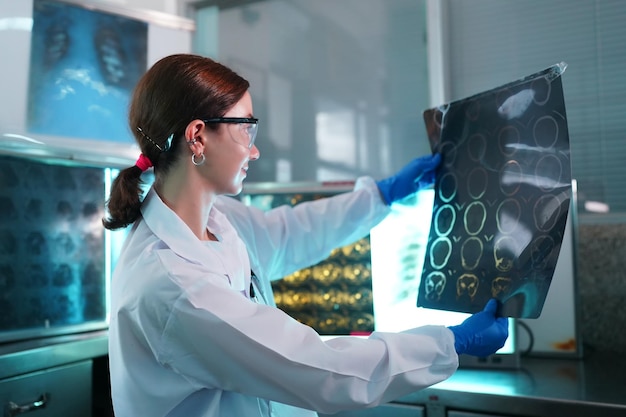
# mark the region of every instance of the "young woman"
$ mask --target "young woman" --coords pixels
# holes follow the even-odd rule
[[[393,334],[376,332],[366,339],[343,337],[324,342],[312,328],[303,325],[275,307],[270,281],[325,259],[331,250],[365,236],[389,211],[388,204],[432,184],[440,159],[438,155],[418,158],[393,177],[378,182],[366,177],[358,180],[354,191],[318,201],[261,212],[227,196],[239,194],[250,163],[260,157],[254,142],[257,129],[248,82],[226,67],[207,58],[191,55],[174,55],[161,59],[146,73],[135,88],[128,121],[142,152],[135,166],[122,170],[113,185],[104,226],[113,230],[133,224],[113,275],[109,352],[113,403],[116,417],[157,416],[314,416],[316,411],[331,413],[344,409],[362,408],[386,402],[446,379],[458,368],[458,353],[488,355],[503,345],[507,336],[507,319],[495,317],[495,301],[457,327],[427,326]],[[140,185],[140,173],[153,166],[156,180],[142,202]]]

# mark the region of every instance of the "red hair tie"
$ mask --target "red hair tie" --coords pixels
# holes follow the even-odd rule
[[[148,157],[147,157],[142,153],[137,160],[135,164],[138,168],[140,168],[142,172],[144,172],[148,169],[153,166],[152,163]]]

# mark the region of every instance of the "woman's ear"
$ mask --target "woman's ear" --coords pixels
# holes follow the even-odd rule
[[[205,140],[202,134],[206,129],[205,123],[198,119],[197,119],[190,122],[187,126],[185,130],[185,140],[187,144],[193,153],[197,155],[204,153]]]

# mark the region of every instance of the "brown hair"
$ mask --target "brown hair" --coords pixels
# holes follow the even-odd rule
[[[129,126],[143,155],[149,159],[154,167],[155,183],[160,182],[178,156],[179,143],[184,140],[185,127],[193,120],[216,117],[220,117],[239,101],[249,87],[249,82],[227,67],[208,58],[189,54],[178,54],[165,57],[154,64],[142,77],[135,88],[131,99],[129,111]],[[107,202],[108,218],[103,219],[103,226],[108,229],[120,229],[132,223],[139,217],[142,202],[141,169],[136,166],[132,166],[121,171],[113,182],[110,195]],[[208,128],[217,129],[218,125],[207,125]]]

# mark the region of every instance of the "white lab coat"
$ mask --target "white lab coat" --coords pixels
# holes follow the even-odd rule
[[[367,339],[342,337],[323,342],[314,330],[298,322],[274,306],[269,278],[279,278],[327,257],[331,249],[354,241],[366,235],[389,211],[380,198],[375,182],[369,177],[357,181],[355,191],[291,208],[284,207],[265,212],[244,205],[233,198],[220,197],[211,212],[208,227],[219,238],[218,242],[201,242],[151,189],[142,205],[142,218],[132,227],[113,275],[109,349],[112,397],[116,417],[195,417],[316,416],[314,410],[325,413],[378,405],[446,379],[458,368],[452,331],[442,326],[427,326],[396,334],[375,332]],[[258,300],[250,299],[250,269],[256,273]]]

